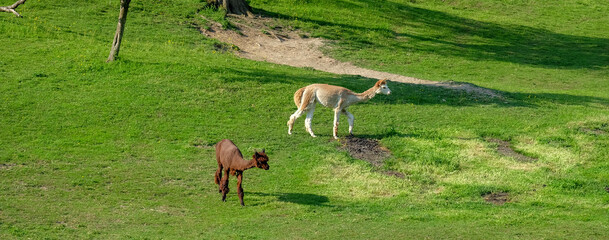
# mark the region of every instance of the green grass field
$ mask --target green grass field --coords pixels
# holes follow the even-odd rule
[[[349,108],[355,116],[355,136],[377,139],[393,153],[383,168],[404,173],[405,179],[384,175],[365,161],[354,159],[332,139],[332,111],[318,106],[312,126],[319,138],[311,138],[304,130],[304,118],[297,120],[293,136],[288,136],[286,122],[295,109],[291,95],[300,87],[313,83],[337,84],[361,92],[372,86],[375,80],[241,59],[214,40],[205,38],[194,26],[205,1],[193,0],[166,1],[142,0],[132,1],[118,62],[105,63],[116,26],[119,1],[28,1],[17,9],[25,18],[15,18],[11,13],[0,14],[0,239],[48,238],[53,239],[209,239],[228,238],[251,239],[490,239],[609,239],[609,12],[609,5],[603,0],[532,1],[516,0],[400,0],[386,1],[356,0],[321,1],[317,0],[250,0],[254,12],[278,18],[280,23],[334,41],[323,51],[336,58],[369,68],[430,80],[466,82],[497,91],[503,98],[492,98],[446,89],[390,82],[392,93]],[[222,202],[212,178],[216,168],[214,144],[225,137],[233,140],[248,158],[255,149],[266,148],[271,170],[250,169],[244,173],[245,207],[239,206],[234,176],[227,202]],[[524,162],[500,155],[490,137],[509,141],[516,151],[539,160]],[[509,193],[509,202],[499,206],[484,201],[485,193]],[[347,135],[347,122],[342,120],[338,136]],[[14,0],[0,0],[0,6],[11,5]]]

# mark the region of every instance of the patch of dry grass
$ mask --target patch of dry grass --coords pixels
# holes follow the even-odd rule
[[[349,158],[341,154],[332,154],[324,156],[322,163],[325,163],[314,168],[312,172],[314,176],[311,178],[314,184],[321,185],[328,189],[328,192],[336,198],[364,200],[369,199],[394,197],[401,194],[410,193],[413,187],[409,180],[385,175],[379,172],[373,171],[371,166],[362,161],[358,162],[349,162]]]

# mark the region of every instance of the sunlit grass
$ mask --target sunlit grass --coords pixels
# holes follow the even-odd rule
[[[375,80],[354,76],[345,76],[240,59],[214,40],[205,38],[193,24],[205,24],[196,11],[220,19],[222,14],[201,9],[205,2],[190,0],[167,3],[149,0],[133,1],[118,62],[105,63],[116,22],[118,3],[114,1],[29,1],[20,9],[25,18],[0,14],[0,41],[6,48],[0,62],[0,239],[27,238],[246,238],[250,239],[405,238],[606,238],[609,176],[609,140],[606,47],[606,3],[599,1],[532,2],[528,1],[251,1],[257,12],[282,18],[280,23],[300,28],[314,36],[333,40],[326,51],[333,56],[366,67],[434,80],[450,80],[474,83],[496,91],[502,98],[492,98],[440,88],[389,82],[393,93],[350,108],[355,117],[355,136],[376,139],[393,153],[380,168],[350,157],[332,137],[332,110],[318,107],[312,124],[319,138],[311,138],[304,130],[304,119],[297,120],[293,136],[287,136],[286,120],[293,111],[292,92],[305,85],[318,82],[339,85],[361,92],[374,84]],[[238,206],[236,180],[232,175],[227,203],[222,202],[213,180],[216,164],[213,144],[224,138],[233,139],[248,159],[255,149],[265,148],[270,157],[270,170],[251,169],[244,173],[245,207]],[[491,138],[508,141],[516,152],[538,159],[533,162],[521,162],[497,152]],[[501,206],[483,201],[483,195],[496,192],[509,193],[509,201]],[[347,135],[347,123],[343,120],[338,131],[340,137]],[[391,170],[405,174],[403,179],[382,173]]]

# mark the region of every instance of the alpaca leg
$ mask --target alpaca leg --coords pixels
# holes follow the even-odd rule
[[[229,186],[228,188],[229,182],[229,172],[227,168],[224,173],[225,174],[222,180],[221,186],[222,190],[222,201],[225,202],[226,200],[226,195],[227,195],[229,191]]]
[[[244,202],[243,198],[244,194],[243,189],[241,183],[242,185],[242,174],[238,174],[237,178],[238,180],[237,184],[238,186],[238,194],[241,205],[242,206],[244,206]]]
[[[311,125],[312,125],[312,120],[314,113],[315,108],[313,107],[311,107],[307,112],[307,114],[305,122],[305,126],[306,130],[312,137],[316,137],[316,136],[313,132]]]
[[[222,187],[221,183],[222,175],[222,167],[223,166],[219,165],[217,170],[215,174],[215,182],[218,186],[219,184],[219,192],[222,193]]]
[[[344,108],[343,112],[347,117],[348,118],[349,126],[349,134],[352,135],[353,135],[354,116],[348,111],[345,109]]]
[[[333,135],[334,139],[338,139],[337,135],[339,122],[340,114],[341,110],[338,108],[336,108],[334,112],[334,118]]]
[[[303,113],[304,112],[300,109],[298,109],[295,113],[291,115],[289,121],[287,122],[288,128],[288,134],[292,135],[292,131],[295,120],[300,117]]]
[[[223,166],[221,162],[221,156],[219,149],[216,149],[216,158],[218,166],[218,168],[215,174],[215,178],[214,180],[217,185],[219,185],[219,191],[221,194],[222,190],[222,186],[221,184],[222,176],[222,172]]]

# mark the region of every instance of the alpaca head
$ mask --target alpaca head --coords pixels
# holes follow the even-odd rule
[[[263,149],[262,152],[255,151],[255,154],[253,155],[253,159],[255,159],[256,163],[256,167],[266,170],[270,169],[269,168],[268,161],[269,160],[268,157],[265,152],[265,149]]]
[[[387,95],[391,94],[391,90],[387,87],[387,79],[383,79],[376,82],[375,87],[377,87],[376,93],[378,94],[381,93]]]

